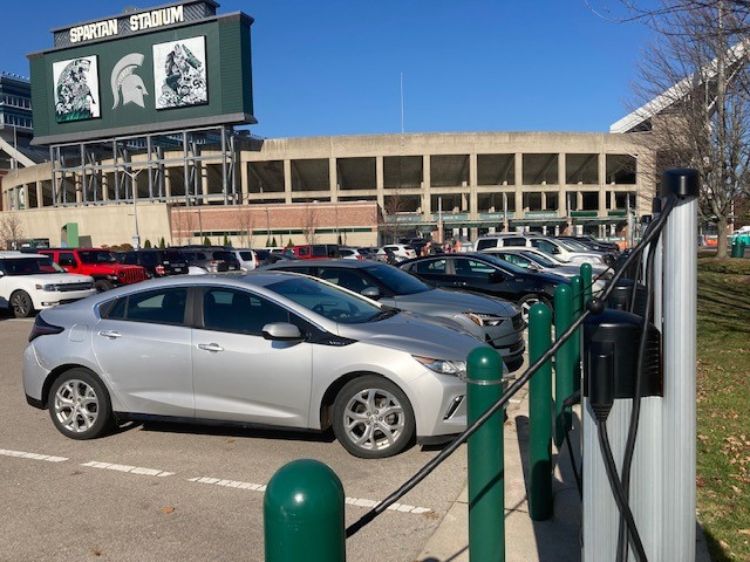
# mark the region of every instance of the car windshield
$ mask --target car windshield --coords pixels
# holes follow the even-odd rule
[[[482,254],[482,259],[492,264],[497,266],[506,271],[516,274],[523,274],[527,273],[526,270],[519,266],[512,263],[506,261],[496,256],[489,254]]]
[[[374,277],[396,295],[407,295],[420,293],[431,290],[430,287],[415,277],[403,271],[392,266],[384,265],[375,265],[365,268],[365,271]]]
[[[27,257],[29,258],[8,259],[0,260],[0,269],[5,275],[14,276],[48,274],[65,273],[63,269],[49,258]]]
[[[229,251],[213,251],[213,260],[234,261],[236,258]]]
[[[108,251],[101,250],[99,251],[82,251],[78,253],[82,262],[87,264],[108,263],[112,263],[116,261],[115,257],[113,253]]]
[[[551,268],[559,267],[556,263],[546,257],[542,256],[542,255],[530,252],[522,252],[521,254],[525,257],[544,267]]]
[[[301,277],[286,280],[271,284],[267,288],[303,307],[338,323],[351,324],[365,323],[382,318],[392,309],[382,309],[367,299],[357,297],[349,293],[327,284],[310,279]]]
[[[566,239],[561,243],[569,249],[573,250],[586,252],[591,250],[587,246],[575,240]]]

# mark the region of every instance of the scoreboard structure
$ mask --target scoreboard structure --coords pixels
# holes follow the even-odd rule
[[[217,15],[218,4],[212,0],[184,0],[148,9],[128,10],[120,15],[53,29],[53,48],[29,54],[35,145],[49,146],[53,205],[94,204],[104,201],[130,202],[145,199],[179,205],[238,204],[236,126],[257,123],[253,112],[250,16],[240,12]]]
[[[117,136],[225,124],[251,124],[256,122],[253,114],[250,33],[252,18],[242,13],[216,15],[217,4],[211,0],[189,1],[52,30],[55,44],[52,49],[30,54],[33,118],[36,144],[64,143]]]

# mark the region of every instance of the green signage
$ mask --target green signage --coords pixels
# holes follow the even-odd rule
[[[254,123],[252,96],[250,29],[253,19],[244,14],[236,13],[144,30],[117,38],[94,40],[30,55],[35,144],[63,143],[215,125]]]

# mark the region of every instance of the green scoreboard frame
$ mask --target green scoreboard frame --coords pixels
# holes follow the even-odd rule
[[[122,136],[133,136],[207,126],[256,123],[253,112],[250,28],[254,19],[242,13],[233,13],[131,33],[118,38],[101,39],[27,55],[30,61],[34,135],[33,144],[41,145],[71,143]]]

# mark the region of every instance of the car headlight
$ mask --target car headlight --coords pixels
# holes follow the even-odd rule
[[[469,312],[464,313],[471,321],[480,326],[497,326],[503,322],[504,318],[496,315],[492,314]]]
[[[56,291],[57,289],[55,285],[53,284],[36,284],[35,287],[38,290],[40,290],[48,292]]]
[[[466,361],[453,361],[440,359],[429,357],[413,355],[414,359],[432,371],[439,374],[456,376],[462,379],[466,378]]]
[[[107,279],[115,281],[119,280],[118,275],[106,275]],[[124,273],[121,273],[120,275],[124,275]]]

